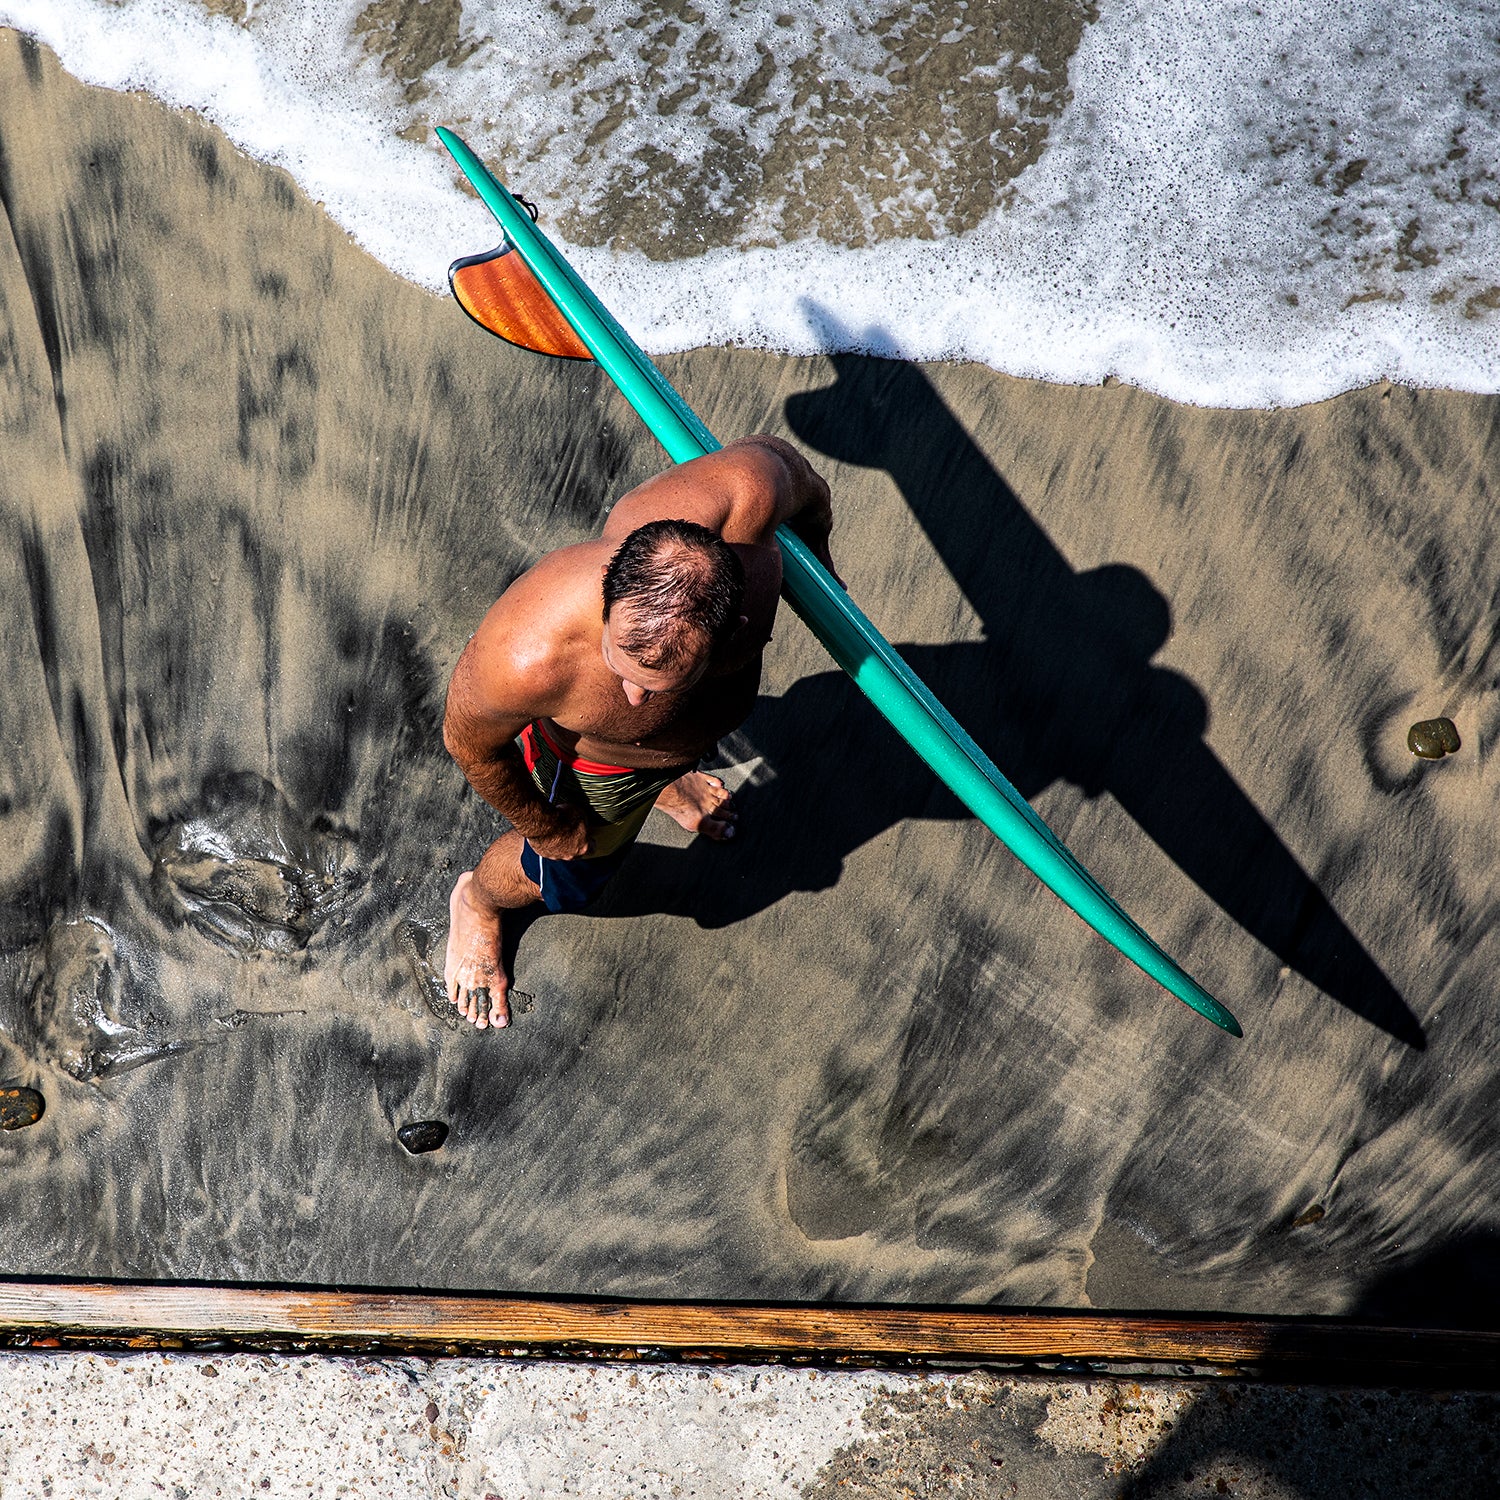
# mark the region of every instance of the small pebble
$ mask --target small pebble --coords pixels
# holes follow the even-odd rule
[[[1421,758],[1436,760],[1461,748],[1461,742],[1456,727],[1446,716],[1433,719],[1420,721],[1411,726],[1407,739],[1408,747],[1413,754]]]
[[[44,1097],[39,1091],[26,1087],[11,1086],[0,1088],[0,1129],[8,1131],[18,1130],[34,1124],[42,1117],[46,1106]]]
[[[449,1128],[443,1121],[426,1120],[408,1123],[397,1130],[397,1138],[406,1150],[414,1155],[438,1150],[447,1138]]]

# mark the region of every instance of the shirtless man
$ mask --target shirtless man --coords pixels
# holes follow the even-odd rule
[[[788,522],[829,568],[830,498],[828,486],[788,443],[762,434],[670,469],[627,494],[614,507],[598,541],[563,548],[544,557],[499,597],[455,667],[447,701],[443,741],[475,790],[513,825],[452,889],[445,969],[446,992],[477,1028],[508,1025],[510,978],[501,961],[501,914],[539,901],[554,912],[583,910],[622,862],[653,804],[686,829],[720,840],[733,838],[738,814],[722,781],[695,768],[698,759],[747,718],[757,698],[763,649],[770,638],[781,586],[781,557],[773,533]]]

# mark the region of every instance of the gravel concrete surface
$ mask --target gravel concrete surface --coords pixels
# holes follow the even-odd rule
[[[1492,1495],[1500,1398],[1491,1393],[1348,1390],[1194,1381],[1050,1378],[988,1374],[461,1360],[24,1352],[0,1354],[0,1498],[342,1496],[371,1500],[424,1497],[507,1500],[558,1495],[749,1500],[753,1497],[905,1497],[909,1496],[1142,1497],[1158,1495],[1445,1497]]]

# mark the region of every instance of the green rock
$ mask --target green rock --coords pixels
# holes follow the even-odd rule
[[[10,1086],[0,1088],[0,1129],[10,1131],[22,1129],[34,1124],[41,1119],[46,1107],[44,1097],[39,1091],[27,1087]]]
[[[1446,754],[1455,752],[1462,746],[1456,727],[1446,716],[1433,719],[1420,721],[1411,726],[1407,740],[1408,747],[1414,755],[1427,759],[1441,759]]]

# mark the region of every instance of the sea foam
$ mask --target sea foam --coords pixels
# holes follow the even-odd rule
[[[534,199],[586,279],[651,353],[723,342],[803,353],[851,349],[898,357],[975,359],[1012,374],[1077,383],[1116,377],[1188,403],[1230,406],[1295,405],[1381,379],[1475,391],[1500,391],[1500,9],[1494,0],[1371,0],[1365,4],[1104,0],[1093,20],[1080,1],[1034,41],[960,0],[749,3],[745,0],[550,6],[506,0],[404,0],[197,5],[180,0],[0,0],[0,21],[36,35],[80,79],[198,109],[250,154],[283,167],[365,248],[402,276],[441,291],[448,261],[497,240],[489,215],[463,192],[430,127],[452,123],[515,189]]]

